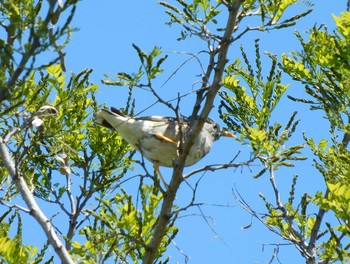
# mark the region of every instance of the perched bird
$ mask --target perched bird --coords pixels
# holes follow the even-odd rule
[[[160,175],[159,166],[172,167],[173,161],[177,155],[178,143],[180,139],[180,135],[179,131],[180,127],[176,118],[157,116],[139,117],[135,118],[124,115],[117,109],[112,107],[111,111],[104,109],[100,110],[94,114],[95,122],[100,125],[117,131],[129,144],[141,153],[144,157],[152,162],[156,170]],[[216,122],[208,118],[204,124],[202,129],[195,141],[185,161],[185,166],[189,166],[194,164],[204,157],[210,150],[214,141],[219,139],[221,136],[234,137],[235,136],[220,128]],[[183,133],[185,138],[189,127],[187,118],[184,118],[181,126]]]

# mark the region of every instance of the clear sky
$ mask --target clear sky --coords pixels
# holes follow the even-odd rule
[[[134,43],[148,53],[156,44],[170,57],[163,65],[165,71],[155,82],[157,91],[166,99],[175,98],[179,92],[183,94],[192,90],[201,72],[198,62],[192,61],[181,68],[171,80],[161,87],[168,78],[189,56],[179,52],[197,52],[204,47],[202,42],[195,38],[179,42],[175,39],[179,38],[179,27],[170,27],[164,24],[168,20],[163,8],[154,1],[118,1],[106,0],[102,1],[84,0],[79,3],[73,25],[81,29],[74,33],[71,42],[65,50],[67,71],[78,72],[86,68],[94,69],[92,81],[100,85],[98,101],[108,106],[123,107],[126,100],[127,88],[106,86],[100,83],[106,73],[112,77],[119,72],[136,72],[139,65],[138,57],[130,44]],[[181,230],[175,240],[176,245],[171,245],[167,253],[171,256],[170,263],[185,263],[184,253],[190,258],[189,263],[240,263],[244,264],[267,263],[272,258],[275,243],[286,243],[282,239],[267,230],[261,223],[254,219],[236,203],[232,191],[236,188],[252,208],[260,212],[264,212],[264,204],[258,195],[260,192],[272,198],[272,193],[267,174],[258,179],[252,179],[253,173],[247,168],[235,170],[219,171],[205,174],[199,185],[196,201],[205,204],[199,209],[195,207],[183,213],[176,224]],[[229,58],[231,62],[240,55],[238,46],[243,45],[252,61],[254,60],[254,39],[260,38],[261,51],[268,51],[277,55],[301,48],[292,32],[296,30],[303,32],[315,24],[327,24],[331,29],[334,25],[331,14],[338,14],[345,9],[346,1],[315,1],[314,12],[290,29],[284,29],[273,32],[250,32],[231,47]],[[309,136],[317,134],[317,138],[322,138],[322,129],[328,130],[326,121],[313,122],[321,116],[316,113],[306,113],[307,107],[285,100],[276,111],[275,119],[284,125],[295,108],[299,111],[298,117],[303,119],[291,144],[302,143],[301,131],[305,131]],[[296,168],[278,171],[277,180],[287,197],[293,174],[299,174],[298,192],[302,194],[306,191],[313,192],[317,189],[322,189],[322,180],[310,164],[311,162],[298,163]],[[186,169],[187,172],[207,164],[227,162],[240,151],[239,161],[245,161],[249,155],[248,147],[226,138],[216,143],[211,152],[199,163]],[[305,263],[294,246],[280,246],[278,256],[281,262],[285,264]],[[145,90],[137,90],[134,95],[136,102],[136,113],[142,111],[156,100]],[[192,195],[191,189],[184,183],[177,196],[176,204],[182,206],[189,202]],[[145,111],[142,115],[171,115],[170,111],[163,106],[157,105]],[[189,115],[196,95],[185,97],[181,104],[181,110],[184,115]],[[300,84],[292,83],[288,94],[301,96],[303,88]],[[291,10],[289,14],[308,9],[304,5]],[[223,125],[218,119],[217,108],[213,108],[211,116]],[[171,170],[162,168],[163,174],[168,181]],[[202,175],[195,175],[188,182],[193,185]],[[134,173],[143,169],[136,167]],[[241,228],[251,224],[250,228]],[[309,151],[305,150],[305,154],[310,155]],[[206,63],[204,56],[201,62]],[[150,162],[147,167],[152,168]],[[285,77],[286,82],[291,81]]]

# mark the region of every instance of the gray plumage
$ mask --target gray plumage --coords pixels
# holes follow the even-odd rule
[[[178,123],[175,118],[158,116],[141,117],[137,118],[131,117],[124,115],[117,109],[111,107],[111,111],[103,109],[98,111],[94,115],[96,123],[103,126],[117,131],[131,146],[140,151],[142,155],[153,163],[157,162],[160,166],[172,167],[173,161],[177,155],[177,147],[180,136]],[[189,166],[194,164],[204,157],[210,150],[214,141],[221,136],[235,137],[233,135],[221,129],[216,122],[208,118],[205,123],[201,131],[195,141],[185,162],[185,166]],[[188,119],[185,118],[182,124],[183,133],[184,137],[188,131]]]

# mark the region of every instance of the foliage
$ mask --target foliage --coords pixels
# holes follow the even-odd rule
[[[166,12],[171,20],[166,23],[170,26],[174,25],[180,25],[184,29],[180,31],[180,36],[178,40],[184,40],[189,37],[196,36],[207,42],[219,41],[222,37],[217,33],[224,30],[221,28],[215,28],[218,24],[219,19],[221,14],[225,11],[226,7],[229,9],[241,1],[228,1],[224,0],[216,1],[205,0],[195,1],[188,3],[182,0],[178,0],[179,7],[164,1],[160,1],[159,4],[167,8]],[[238,25],[246,18],[254,16],[259,18],[260,26],[243,28],[237,27],[234,30],[237,36],[233,39],[238,39],[249,31],[254,30],[263,31],[289,27],[295,25],[297,20],[309,14],[313,10],[310,9],[297,15],[285,19],[280,21],[283,15],[288,8],[298,3],[296,0],[286,1],[279,1],[252,0],[248,1],[243,1],[241,10],[236,22]],[[305,6],[312,6],[309,2],[305,2]]]
[[[223,86],[229,90],[232,94],[231,96],[227,91],[221,91],[220,95],[222,99],[219,111],[224,122],[231,128],[241,133],[241,141],[246,142],[251,146],[255,156],[259,158],[264,165],[264,169],[259,172],[256,176],[260,176],[273,165],[274,170],[281,166],[294,166],[290,161],[306,159],[299,155],[303,145],[297,145],[286,148],[285,144],[295,131],[298,121],[295,121],[296,112],[293,113],[284,129],[282,129],[282,124],[276,122],[271,125],[272,115],[288,86],[281,83],[281,71],[277,69],[277,65],[276,58],[271,55],[272,63],[269,74],[265,79],[263,76],[258,41],[255,42],[256,66],[256,70],[254,71],[243,48],[241,47],[242,56],[247,66],[241,66],[240,59],[236,59],[234,63],[229,65],[226,70],[227,75],[223,80]],[[246,86],[240,84],[242,79]]]
[[[75,12],[76,0],[67,0],[64,4],[59,0],[56,7],[56,1],[48,1],[48,3],[43,3],[43,1],[27,0],[18,0],[14,1],[1,1],[0,11],[1,19],[1,26],[7,35],[6,38],[0,40],[0,60],[1,64],[0,73],[0,102],[12,98],[23,103],[23,97],[19,97],[23,88],[25,82],[19,83],[17,81],[21,75],[24,82],[32,73],[32,69],[39,68],[42,66],[36,64],[36,60],[39,55],[47,54],[50,49],[57,52],[57,56],[53,57],[52,61],[45,63],[48,65],[56,62],[60,60],[63,66],[63,55],[62,50],[69,41],[69,37],[72,31],[70,24]],[[60,19],[61,13],[70,12],[64,20]],[[15,88],[17,91],[16,95],[11,94]]]
[[[89,83],[88,78],[92,70],[86,70],[77,75],[73,75],[66,85],[64,76],[59,65],[53,65],[47,68],[47,73],[40,72],[40,80],[35,82],[34,73],[21,93],[28,99],[23,106],[16,108],[15,116],[11,113],[2,116],[2,123],[7,125],[2,128],[2,134],[9,138],[9,147],[13,149],[14,157],[20,169],[26,176],[26,181],[36,196],[46,202],[59,205],[71,220],[78,220],[82,209],[94,192],[104,193],[124,175],[126,169],[130,163],[124,158],[129,148],[117,134],[112,135],[106,131],[102,132],[92,124],[91,111],[97,108],[94,97],[97,86]],[[2,186],[3,193],[2,200],[11,200],[16,197],[17,193],[12,185],[5,187],[9,183],[4,176]],[[74,185],[80,186],[80,195],[77,191],[76,202],[72,195],[72,189]],[[69,198],[70,208],[64,205],[67,201],[66,194]],[[74,230],[77,223],[73,222],[69,229]],[[101,145],[97,138],[108,143]],[[96,165],[100,163],[103,167],[97,169]],[[70,239],[73,234],[68,234],[68,239]],[[110,152],[111,148],[116,152]]]
[[[135,44],[132,45],[136,51],[138,55],[141,65],[136,73],[128,74],[124,72],[120,72],[117,76],[117,80],[112,80],[106,75],[107,79],[103,80],[102,82],[107,85],[120,86],[127,86],[130,90],[134,87],[139,87],[139,88],[147,86],[151,86],[151,81],[156,78],[157,75],[163,72],[163,69],[160,68],[161,64],[167,59],[167,55],[158,59],[162,52],[160,48],[156,46],[148,54],[140,48]],[[147,83],[142,83],[144,75],[146,77]]]
[[[347,88],[349,85],[348,75],[350,70],[349,61],[349,45],[350,37],[343,28],[349,21],[349,12],[344,12],[340,18],[334,17],[336,22],[337,30],[334,34],[330,34],[324,26],[312,28],[309,33],[309,40],[305,41],[299,33],[296,33],[303,47],[303,52],[293,52],[291,56],[283,55],[282,59],[283,69],[295,79],[302,82],[306,85],[305,90],[307,94],[311,96],[312,100],[305,100],[303,101],[311,105],[311,109],[322,109],[325,113],[332,126],[346,133],[349,133],[348,123],[350,114],[349,111],[349,92]],[[298,97],[293,99],[298,101]]]
[[[159,4],[167,8],[165,12],[169,15],[170,21],[166,23],[170,26],[174,24],[178,24],[182,26],[185,30],[181,30],[181,37],[177,40],[184,40],[188,37],[195,36],[199,36],[200,38],[209,39],[214,37],[207,28],[210,24],[217,24],[216,17],[221,13],[221,9],[219,8],[221,4],[219,1],[212,6],[212,1],[205,0],[203,1],[193,1],[193,3],[187,3],[184,1],[177,1],[183,10],[179,8],[164,1],[160,1]]]
[[[64,62],[61,51],[66,42],[59,46],[57,42],[63,36],[69,36],[70,32],[69,26],[75,10],[75,1],[66,1],[63,5],[59,0],[56,9],[54,2],[50,2],[47,19],[42,21],[39,12],[43,6],[40,0],[35,6],[34,1],[19,1],[18,6],[13,6],[9,3],[3,6],[1,11],[5,13],[3,27],[10,27],[19,32],[12,42],[3,41],[7,49],[11,49],[12,54],[16,52],[23,55],[22,60],[16,62],[18,56],[7,54],[7,58],[2,58],[1,66],[4,68],[2,80],[7,81],[6,90],[3,96],[1,123],[1,143],[7,144],[20,175],[10,177],[24,177],[26,183],[34,196],[61,211],[66,228],[62,224],[56,225],[65,242],[67,250],[72,249],[71,244],[78,230],[88,230],[87,221],[93,221],[95,225],[87,237],[92,241],[97,241],[99,234],[105,231],[104,219],[94,212],[105,210],[108,197],[126,181],[125,174],[130,168],[133,152],[117,133],[93,125],[92,113],[102,106],[96,103],[95,96],[98,86],[88,81],[92,70],[88,69],[73,75],[67,81],[67,76],[63,74]],[[54,258],[49,256],[45,250],[37,253],[34,247],[22,245],[21,236],[22,231],[19,227],[13,240],[7,234],[13,221],[9,220],[8,229],[1,238],[1,259],[10,263],[27,263],[48,257],[47,264]],[[150,229],[156,218],[150,214],[155,213],[161,196],[155,196],[144,186],[141,191],[144,217],[139,209],[136,215],[132,215],[128,218],[137,217],[145,225],[144,229]],[[13,208],[12,203],[18,200],[18,186],[9,179],[9,171],[2,165],[1,186],[1,205]],[[48,50],[52,45],[59,56],[44,66],[37,66],[35,62],[38,55]],[[109,206],[119,208],[122,215],[111,215],[115,224],[118,217],[126,217],[122,209],[127,200],[125,192],[123,198],[117,197],[109,200]],[[102,261],[112,258],[117,258],[122,249],[114,248],[113,236],[110,243],[106,243],[105,248],[108,252]],[[139,253],[143,245],[130,245],[129,251],[123,253],[124,258],[141,258]],[[159,62],[155,68],[146,68],[154,63],[145,57],[144,69],[149,78],[161,71],[158,67],[165,58]],[[71,6],[73,8],[63,27],[53,28],[62,12]],[[78,254],[79,242],[75,241],[72,254],[78,260],[85,257]],[[131,90],[125,111],[127,115],[133,111]],[[21,50],[26,32],[21,26],[29,29],[29,41],[23,50]],[[23,13],[14,19],[10,9],[22,8]],[[171,238],[170,234],[169,239],[165,238],[159,256],[163,253]],[[155,47],[149,58],[160,55],[160,50]],[[20,211],[27,213],[38,209],[20,207]],[[89,201],[94,195],[97,199],[97,203],[90,205]],[[175,232],[176,229],[169,227],[169,232]],[[24,72],[23,67],[30,63]],[[18,78],[21,73],[24,79]],[[49,221],[56,222],[54,217]],[[55,64],[58,59],[61,64]],[[6,18],[9,24],[5,25]],[[35,12],[30,8],[36,8]]]
[[[147,185],[143,185],[140,189],[140,196],[141,200],[140,205],[134,203],[132,196],[128,194],[123,190],[110,200],[98,200],[102,204],[98,212],[87,211],[94,216],[94,222],[90,225],[85,226],[80,232],[82,235],[86,236],[87,242],[83,245],[74,242],[72,252],[80,256],[84,263],[102,263],[112,255],[115,262],[127,262],[138,263],[144,254],[153,232],[157,214],[159,214],[159,206],[162,200],[162,196],[156,187]],[[177,234],[177,229],[171,225],[168,228],[167,235],[158,249],[158,253],[156,259],[160,258],[165,251],[171,240]],[[158,263],[166,263],[167,261]]]
[[[38,249],[32,246],[26,246],[22,245],[22,220],[20,214],[15,211],[11,216],[10,214],[12,210],[11,209],[6,212],[0,217],[0,259],[10,264],[21,263],[38,263],[42,260],[43,252],[42,250],[34,260],[34,257]],[[9,236],[10,226],[15,223],[16,217],[18,222],[16,234],[12,240]],[[8,219],[5,221],[6,216]]]
[[[332,35],[324,26],[312,28],[309,32],[309,40],[304,40],[299,33],[295,33],[303,46],[303,52],[294,52],[289,56],[285,54],[282,57],[282,68],[295,79],[305,84],[305,92],[312,98],[298,98],[290,97],[292,100],[309,104],[311,110],[321,110],[326,116],[330,124],[331,142],[324,139],[317,143],[311,138],[304,137],[306,142],[318,159],[314,159],[314,165],[323,177],[327,187],[325,192],[319,191],[315,196],[307,198],[320,208],[316,221],[311,217],[307,217],[314,231],[323,234],[319,247],[321,257],[327,261],[334,261],[339,260],[343,262],[349,261],[348,249],[350,245],[348,225],[349,218],[348,211],[349,200],[347,191],[349,184],[349,152],[347,148],[349,141],[349,95],[348,91],[349,81],[346,77],[349,73],[349,34],[345,28],[350,22],[349,12],[343,12],[340,17],[334,17],[337,29]],[[319,224],[327,211],[337,219],[338,226],[326,221],[324,231],[320,230]],[[339,141],[338,135],[343,132],[343,137]],[[325,239],[325,234],[329,235]]]
[[[254,153],[265,166],[256,176],[260,176],[265,172],[269,172],[270,180],[276,198],[274,202],[269,201],[263,194],[259,194],[264,201],[268,213],[261,219],[270,230],[278,234],[295,245],[308,263],[318,263],[318,258],[323,259],[327,263],[339,260],[343,262],[349,261],[348,249],[350,245],[348,225],[349,217],[349,194],[347,190],[349,185],[349,153],[346,147],[349,141],[349,94],[347,90],[349,69],[348,59],[349,55],[349,39],[346,28],[349,23],[349,13],[342,13],[341,17],[334,17],[338,30],[331,35],[323,26],[319,28],[315,27],[309,31],[310,39],[306,42],[300,34],[296,33],[303,47],[303,52],[293,52],[291,56],[282,55],[282,63],[278,63],[275,56],[268,54],[272,61],[272,66],[269,75],[264,82],[261,76],[262,68],[258,46],[256,41],[256,70],[251,66],[242,47],[242,54],[246,67],[242,67],[239,58],[226,69],[227,75],[223,80],[223,84],[233,95],[225,91],[220,92],[222,99],[220,109],[221,115],[226,124],[241,133],[241,140],[250,145]],[[303,145],[298,145],[287,148],[283,146],[295,131],[298,121],[294,121],[295,112],[291,117],[283,132],[277,137],[282,125],[278,123],[270,125],[271,115],[287,88],[281,84],[281,70],[276,71],[277,65],[295,79],[305,84],[306,92],[312,99],[288,97],[294,101],[308,103],[311,110],[323,110],[330,123],[330,129],[332,138],[331,145],[324,139],[317,143],[311,138],[304,137],[306,143],[318,159],[313,163],[323,177],[327,187],[325,192],[319,191],[313,196],[305,194],[296,202],[295,196],[297,177],[293,178],[288,202],[283,203],[281,194],[276,181],[275,170],[282,166],[295,166],[288,160],[302,160],[306,158],[299,155]],[[323,218],[327,212],[334,216],[338,224],[326,222],[322,225]],[[314,208],[311,204],[316,205],[319,209],[318,213],[309,213]],[[343,139],[338,142],[338,136],[340,132],[344,133]],[[241,81],[245,82],[247,86],[240,85]],[[253,215],[257,215],[250,209]]]
[[[0,2],[1,26],[7,34],[0,41],[0,150],[1,154],[0,181],[0,205],[8,210],[0,217],[0,260],[9,263],[26,263],[53,262],[54,257],[45,253],[49,243],[53,246],[48,233],[53,231],[66,245],[60,244],[70,255],[61,262],[103,263],[107,261],[140,263],[167,263],[166,250],[178,231],[175,225],[179,211],[175,203],[176,194],[183,180],[182,166],[175,167],[169,186],[163,190],[155,176],[147,172],[131,177],[126,173],[133,168],[132,156],[134,152],[118,134],[93,125],[92,113],[104,106],[97,103],[95,97],[98,86],[90,82],[91,70],[87,69],[68,77],[65,73],[63,49],[69,41],[72,30],[70,25],[75,12],[77,0],[53,1],[16,0]],[[304,51],[283,55],[281,62],[272,53],[266,53],[272,65],[268,70],[264,69],[258,40],[255,41],[255,56],[253,64],[242,45],[240,58],[226,66],[230,45],[252,30],[264,31],[289,27],[310,13],[311,9],[286,18],[286,11],[299,2],[293,0],[287,1],[222,0],[218,1],[200,0],[189,1],[177,0],[176,5],[163,1],[159,2],[169,17],[168,26],[181,26],[179,41],[195,36],[206,44],[207,66],[203,68],[202,84],[193,107],[193,116],[207,117],[218,92],[221,99],[219,113],[224,123],[238,134],[237,141],[248,147],[252,156],[245,164],[258,160],[262,165],[253,177],[261,177],[268,173],[272,191],[272,200],[260,194],[267,210],[261,218],[247,203],[246,208],[273,232],[295,245],[307,263],[349,261],[349,248],[350,156],[347,147],[350,140],[349,83],[350,12],[343,12],[340,17],[333,16],[338,30],[330,34],[325,26],[311,28],[308,41],[296,32]],[[291,112],[287,120],[280,121],[276,114],[290,85],[283,83],[282,71],[304,84],[308,98],[288,97],[294,101],[308,103],[311,110],[322,110],[330,123],[331,139],[318,142],[306,134],[302,144],[290,143],[299,123],[296,112]],[[107,79],[102,82],[107,85],[128,86],[129,95],[123,113],[133,115],[135,104],[132,94],[134,88],[148,88],[156,99],[170,108],[178,115],[178,108],[160,97],[152,83],[163,71],[162,66],[167,57],[162,55],[162,50],[156,46],[148,53],[134,44],[140,63],[138,70],[131,74],[120,72],[116,80]],[[301,154],[306,145],[315,155],[314,165],[325,180],[325,190],[320,190],[314,195],[306,193],[297,198],[297,175],[292,177],[288,198],[285,202],[277,183],[276,172],[282,173],[307,158]],[[34,216],[38,222],[43,221],[49,228],[42,227],[49,240],[40,250],[32,245],[24,245],[22,239],[22,215]],[[45,218],[36,203],[37,199],[61,213]],[[131,179],[138,179],[138,188],[134,193],[123,185]],[[256,26],[245,26],[245,20],[255,17]],[[44,64],[36,63],[41,54],[49,58]],[[220,168],[236,167],[240,164],[226,164]],[[21,199],[25,201],[27,208],[16,203]],[[325,222],[324,217],[327,213],[332,221]],[[301,1],[306,7],[312,6],[308,1]],[[195,125],[190,133],[196,134]],[[50,49],[56,54],[47,55]]]

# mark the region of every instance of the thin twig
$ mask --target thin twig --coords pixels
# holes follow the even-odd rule
[[[178,54],[183,54],[191,56],[179,65],[172,73],[165,81],[160,87],[161,88],[165,86],[172,77],[176,75],[179,70],[186,64],[193,59],[197,59],[196,60],[200,66],[201,70],[202,69],[203,74],[204,73],[204,69],[203,65],[198,57],[198,55],[205,52],[206,51],[200,51],[197,53],[182,52],[178,52],[174,51],[173,53]]]
[[[207,165],[201,168],[194,170],[193,171],[189,173],[184,175],[183,178],[186,179],[197,173],[205,171],[211,171],[213,172],[219,170],[231,168],[236,168],[246,166],[251,166],[251,163],[256,159],[254,158],[244,162],[236,163],[217,164],[215,164]]]
[[[5,206],[11,209],[14,208],[29,214],[30,212],[30,210],[22,206],[16,204],[12,205],[7,203],[1,199],[0,200],[0,204]]]
[[[273,165],[270,165],[270,180],[275,196],[275,201],[279,210],[281,210],[283,219],[288,223],[288,227],[290,234],[288,238],[286,236],[285,238],[293,242],[302,255],[307,259],[312,258],[309,253],[308,250],[308,245],[305,240],[302,234],[296,230],[294,226],[293,219],[294,217],[290,215],[288,211],[282,203],[280,193],[275,180],[274,170]]]

